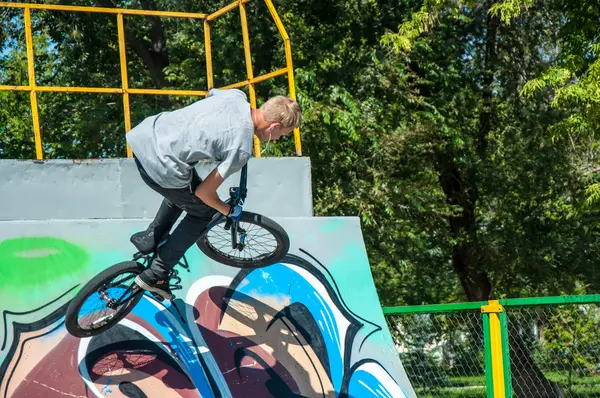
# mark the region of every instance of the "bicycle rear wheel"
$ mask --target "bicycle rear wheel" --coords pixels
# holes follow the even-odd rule
[[[142,265],[134,261],[126,261],[110,267],[97,275],[88,282],[71,301],[67,309],[65,319],[65,325],[68,332],[75,337],[90,337],[101,333],[113,327],[131,311],[143,296],[143,291],[134,283],[135,277],[145,269]]]
[[[224,218],[196,242],[200,250],[211,259],[229,266],[240,268],[255,268],[267,266],[279,262],[286,255],[289,249],[289,237],[283,228],[273,220],[261,215],[249,212],[242,212],[238,227],[237,241],[243,243],[237,248],[232,247],[231,231],[224,228],[228,219]]]

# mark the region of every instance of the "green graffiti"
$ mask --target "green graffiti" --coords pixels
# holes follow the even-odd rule
[[[28,237],[7,240],[0,242],[0,288],[7,286],[20,289],[46,283],[80,271],[88,262],[88,253],[83,249],[62,239],[49,237]]]

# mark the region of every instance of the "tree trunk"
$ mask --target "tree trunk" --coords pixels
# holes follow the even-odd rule
[[[548,380],[532,358],[530,350],[526,343],[526,340],[521,337],[524,333],[529,333],[529,328],[520,328],[519,320],[516,318],[511,322],[509,321],[509,339],[513,397],[516,398],[561,398],[566,396],[559,384]]]
[[[472,162],[468,169],[461,169],[456,162],[453,149],[450,145],[444,152],[438,153],[438,159],[439,181],[449,204],[460,209],[459,213],[448,217],[449,224],[453,239],[456,243],[452,250],[452,264],[469,301],[484,301],[490,299],[492,292],[492,286],[488,276],[481,268],[479,252],[477,246],[477,228],[476,209],[478,197],[478,184],[477,179],[478,165],[486,160],[487,139],[490,132],[494,113],[493,93],[494,69],[496,58],[496,41],[499,19],[486,12],[486,32],[482,81],[483,90],[481,101],[481,109],[479,117],[479,125],[476,135],[478,160]],[[495,0],[488,0],[485,9],[489,10]]]
[[[446,197],[448,203],[461,209],[458,214],[448,217],[449,224],[453,239],[457,242],[452,249],[452,262],[453,268],[459,278],[464,291],[469,301],[484,301],[490,299],[492,287],[487,274],[480,269],[478,250],[476,246],[477,234],[477,222],[475,214],[478,194],[473,171],[470,177],[465,179],[462,172],[455,163],[452,154],[446,153],[438,154],[439,180]]]

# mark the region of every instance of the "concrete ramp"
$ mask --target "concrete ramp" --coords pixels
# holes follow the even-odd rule
[[[292,247],[286,261],[261,269],[243,271],[210,261],[194,245],[178,268],[183,283],[174,303],[166,306],[146,296],[128,317],[107,333],[92,338],[78,339],[68,335],[63,325],[65,309],[70,299],[89,278],[112,264],[130,259],[134,250],[128,239],[131,234],[146,227],[149,220],[139,219],[3,221],[0,227],[0,397],[159,397],[283,397],[290,398],[311,397],[398,398],[415,396],[399,360],[383,316],[372,278],[358,218],[275,218],[290,234]]]
[[[304,397],[398,398],[415,396],[394,348],[374,286],[358,218],[313,218],[309,158],[251,159],[249,166],[249,197],[244,209],[272,217],[287,230],[292,244],[289,256],[279,264],[257,270],[240,270],[222,265],[205,257],[196,246],[189,249],[178,268],[182,281],[175,302],[166,306],[147,296],[122,323],[102,335],[85,339],[73,338],[64,329],[64,314],[70,299],[94,275],[115,263],[130,260],[135,250],[128,240],[131,234],[147,227],[162,198],[143,184],[131,159],[71,161],[0,161],[0,398],[128,397],[132,398],[195,397],[299,398]],[[196,168],[204,177],[216,164],[202,163]],[[219,192],[225,198],[228,186],[238,184],[236,175]]]
[[[59,160],[36,161],[26,160],[0,160],[0,221],[21,220],[69,219],[104,219],[153,218],[162,198],[143,183],[132,158],[119,159]],[[295,217],[312,216],[312,197],[310,175],[310,163],[308,158],[252,158],[248,163],[248,197],[244,209],[271,217]],[[239,171],[227,179],[218,190],[220,196],[227,199],[229,187],[239,185]],[[203,179],[216,166],[216,162],[204,161],[195,166],[198,173]]]

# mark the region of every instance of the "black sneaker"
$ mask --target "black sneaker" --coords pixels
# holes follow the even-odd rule
[[[151,292],[156,294],[161,297],[170,301],[174,300],[174,296],[171,292],[168,279],[156,281],[147,272],[143,272],[136,277],[135,282],[139,287],[143,289]]]
[[[169,232],[165,233],[159,240],[155,235],[153,230],[146,230],[134,234],[130,237],[130,241],[136,248],[140,253],[145,255],[154,252],[158,246],[160,242],[164,241],[169,235]]]

